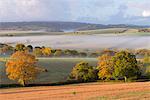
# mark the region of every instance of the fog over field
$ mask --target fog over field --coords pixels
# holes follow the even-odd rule
[[[109,48],[114,48],[127,49],[125,48],[134,49],[138,49],[142,48],[149,49],[150,47],[150,36],[121,36],[113,34],[105,35],[100,34],[98,35],[52,35],[34,36],[28,36],[20,37],[22,36],[16,37],[18,36],[10,37],[0,37],[0,43],[7,43],[13,45],[14,45],[17,43],[21,43],[30,44],[34,46],[46,46],[54,48],[58,48],[79,49],[92,49]]]

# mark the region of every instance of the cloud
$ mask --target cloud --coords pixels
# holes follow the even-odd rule
[[[131,23],[131,24],[135,22],[139,24],[149,21],[146,19],[143,20],[143,18],[148,17],[150,16],[150,1],[146,0],[0,0],[0,21],[78,21],[85,22],[100,23],[104,24],[119,23]],[[134,19],[135,17],[136,21]]]
[[[39,0],[0,0],[0,16],[1,14],[0,19],[3,20],[19,20],[23,19],[24,20],[28,20],[34,18],[38,18],[40,11],[41,10],[37,9],[40,5],[40,4]]]
[[[143,11],[142,15],[144,16],[142,17],[150,17],[150,11]]]
[[[61,2],[58,0],[0,0],[0,21],[28,21],[45,20],[63,20],[68,19],[69,13],[69,9],[67,4],[64,4],[67,2]]]
[[[149,4],[150,6],[150,1],[148,0],[141,0],[143,1],[135,0],[131,0],[127,2],[126,1],[127,8],[125,13],[126,17],[130,17],[128,18],[133,17],[137,17],[137,16],[141,17],[145,17],[145,16],[148,10],[149,11],[150,11],[150,7]]]

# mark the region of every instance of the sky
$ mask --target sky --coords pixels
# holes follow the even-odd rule
[[[0,22],[4,22],[29,21],[62,21],[83,22],[92,23],[105,24],[131,24],[146,25],[150,25],[150,0],[0,0]]]

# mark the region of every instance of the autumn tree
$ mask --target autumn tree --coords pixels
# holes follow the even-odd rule
[[[136,53],[138,55],[144,55],[142,56],[146,55],[150,56],[150,50],[146,49],[139,49],[141,50],[137,50]]]
[[[103,49],[105,50],[102,50],[101,54],[106,54],[112,56],[114,56],[116,52],[116,51],[108,49]]]
[[[126,51],[122,51],[117,53],[116,53],[114,57],[112,59],[114,69],[113,74],[114,78],[118,79],[119,78],[124,78],[125,80],[125,81],[129,78],[136,77],[140,74],[137,62],[135,55],[132,54]]]
[[[72,71],[70,75],[70,79],[73,79],[84,82],[92,81],[96,79],[97,79],[97,73],[96,69],[92,66],[88,66],[90,65],[86,62],[81,62],[77,64],[76,65],[72,70]]]
[[[50,56],[52,52],[51,48],[45,47],[46,48],[42,48],[42,54],[45,56]]]
[[[26,46],[23,44],[18,44],[15,46],[15,50],[18,51],[25,51],[26,50]]]
[[[37,59],[36,60],[35,56],[32,55],[22,51],[18,51],[14,53],[6,63],[6,71],[9,79],[13,80],[17,80],[21,85],[25,86],[27,83],[28,82],[35,79],[40,71],[38,66],[36,65]]]
[[[112,57],[107,54],[105,54],[101,56],[98,58],[98,64],[97,69],[99,70],[98,75],[100,79],[107,80],[111,78],[112,78],[112,74],[114,69],[113,68],[112,60],[111,59]]]
[[[33,54],[36,56],[42,56],[43,55],[42,50],[41,48],[36,48],[33,50]]]

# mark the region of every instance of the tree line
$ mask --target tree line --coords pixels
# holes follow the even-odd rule
[[[125,82],[129,80],[137,80],[144,76],[149,79],[150,79],[150,70],[146,71],[146,74],[143,74],[144,64],[143,66],[142,62],[137,61],[136,56],[133,54],[126,51],[119,51],[121,52],[117,52],[114,56],[109,56],[111,55],[105,54],[103,55],[98,57],[98,62],[97,66],[91,66],[87,63],[89,62],[81,62],[76,65],[73,69],[69,77],[69,79],[73,79],[85,82],[96,80],[98,79],[103,80],[124,80]],[[149,62],[150,64],[150,61]]]
[[[97,57],[101,55],[106,54],[113,56],[115,53],[120,51],[121,50],[113,49],[104,49],[93,51],[85,50],[81,51],[66,49],[65,50],[61,49],[55,49],[48,47],[43,47],[45,46],[40,47],[40,46],[33,47],[32,45],[28,45],[26,46],[23,44],[17,44],[15,47],[5,44],[1,45],[0,46],[0,55],[12,55],[14,52],[19,51],[25,51],[30,53],[36,56],[37,57]],[[150,56],[150,51],[149,49],[145,49],[133,50],[127,49],[128,52],[132,53],[138,57],[138,58],[147,57],[145,56]]]
[[[97,66],[90,66],[88,62],[81,62],[76,64],[73,68],[69,76],[68,75],[68,80],[75,80],[81,82],[86,82],[98,80],[124,80],[125,82],[129,80],[136,80],[142,77],[143,76],[142,73],[144,66],[144,65],[138,62],[135,55],[127,51],[119,51],[112,56],[107,54],[104,54],[98,57],[98,61]],[[13,80],[17,80],[21,85],[26,86],[27,83],[31,81],[36,79],[39,73],[43,72],[47,72],[47,70],[42,68],[42,67],[37,64],[38,61],[34,55],[28,52],[24,51],[17,51],[11,55],[10,59],[6,61],[6,73],[9,79]],[[150,78],[150,71],[149,71],[144,75],[148,78]]]

